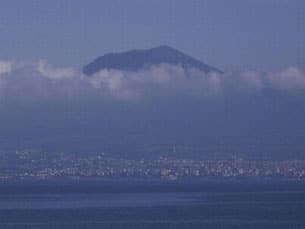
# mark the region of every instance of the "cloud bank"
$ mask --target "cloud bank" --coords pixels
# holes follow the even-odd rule
[[[103,99],[127,100],[137,100],[152,96],[174,96],[178,95],[197,96],[210,96],[225,95],[232,92],[241,92],[246,93],[250,92],[258,93],[266,89],[286,91],[305,90],[305,73],[296,67],[291,67],[278,71],[264,73],[253,71],[248,71],[222,74],[213,72],[207,74],[196,69],[185,70],[180,66],[176,66],[164,64],[143,69],[139,71],[133,72],[114,70],[103,70],[89,77],[81,73],[81,71],[71,67],[56,68],[44,60],[28,63],[24,62],[0,61],[0,100],[18,99],[21,100],[44,99],[77,99],[81,97],[95,97]]]

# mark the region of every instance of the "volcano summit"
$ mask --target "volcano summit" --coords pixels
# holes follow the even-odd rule
[[[196,59],[173,48],[165,45],[160,46],[149,49],[137,50],[132,50],[124,52],[118,53],[112,53],[106,54],[96,59],[92,62],[87,65],[83,68],[83,73],[90,76],[104,69],[110,70],[110,69],[126,71],[137,71],[145,68],[162,64],[178,65],[183,67],[185,69],[198,69],[206,73],[211,72],[223,73],[218,69],[208,65]]]

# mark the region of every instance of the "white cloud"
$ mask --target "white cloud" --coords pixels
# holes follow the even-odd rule
[[[273,87],[277,89],[291,90],[296,89],[304,89],[305,87],[305,75],[302,71],[295,67],[291,67],[289,68],[279,72],[269,73],[267,76],[268,79]]]
[[[240,73],[240,83],[241,83],[243,87],[252,89],[259,90],[263,89],[265,85],[264,84],[262,74],[258,72],[252,71],[248,71]]]
[[[10,73],[12,71],[13,63],[9,61],[1,61],[0,59],[0,75]]]
[[[209,87],[210,87],[212,91],[217,92],[219,92],[221,90],[222,86],[222,82],[223,80],[221,79],[221,75],[218,73],[213,72],[213,73],[208,74],[208,81]]]
[[[43,60],[39,60],[37,64],[37,70],[41,75],[51,79],[55,79],[56,80],[70,78],[74,77],[76,75],[76,71],[71,67],[60,68],[56,68],[50,65],[47,61]]]
[[[58,68],[51,65],[45,61],[41,61],[29,63],[24,62],[20,63],[14,63],[7,61],[0,61],[0,76],[5,74],[5,77],[0,77],[0,97],[5,95],[6,99],[19,97],[21,99],[34,98],[38,99],[49,98],[76,98],[86,96],[93,96],[101,98],[110,98],[122,100],[134,100],[156,95],[165,96],[187,95],[198,96],[210,96],[226,94],[232,91],[239,91],[246,93],[249,91],[259,93],[262,89],[267,88],[275,90],[286,90],[305,89],[305,73],[298,68],[292,67],[276,72],[263,73],[252,71],[222,74],[214,72],[207,74],[197,69],[191,69],[186,71],[180,66],[176,66],[164,64],[147,68],[134,72],[114,70],[103,70],[91,76],[85,76],[77,70],[71,67]]]

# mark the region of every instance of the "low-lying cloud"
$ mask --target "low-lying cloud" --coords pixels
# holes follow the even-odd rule
[[[1,74],[10,73],[12,69],[12,62],[8,61],[0,61],[0,76]]]
[[[179,66],[164,64],[147,68],[134,72],[114,70],[103,70],[91,76],[87,76],[81,73],[81,71],[71,67],[58,68],[54,67],[46,61],[40,61],[29,63],[19,63],[8,61],[0,61],[0,99],[19,99],[23,100],[40,99],[76,99],[80,97],[91,96],[106,99],[127,100],[135,100],[142,99],[149,96],[173,96],[177,95],[198,96],[210,96],[221,95],[232,92],[237,91],[246,93],[251,92],[259,93],[265,89],[291,91],[296,90],[305,89],[305,73],[296,67],[290,67],[286,69],[278,71],[264,73],[253,71],[247,71],[235,73],[228,73],[222,74],[213,72],[209,73],[205,73],[197,69],[192,69],[186,70]]]

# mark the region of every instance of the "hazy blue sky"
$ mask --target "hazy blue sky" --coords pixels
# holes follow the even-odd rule
[[[149,1],[137,0],[123,1],[81,0],[50,0],[46,1],[30,0],[25,1],[15,0],[2,0],[0,4],[0,59],[20,60],[47,59],[52,63],[59,65],[65,65],[82,66],[103,53],[127,50],[133,48],[146,48],[162,44],[167,44],[194,56],[210,64],[226,70],[252,68],[262,70],[282,68],[293,65],[304,67],[305,55],[305,47],[304,43],[305,33],[305,2],[301,0],[198,0],[153,0]]]

